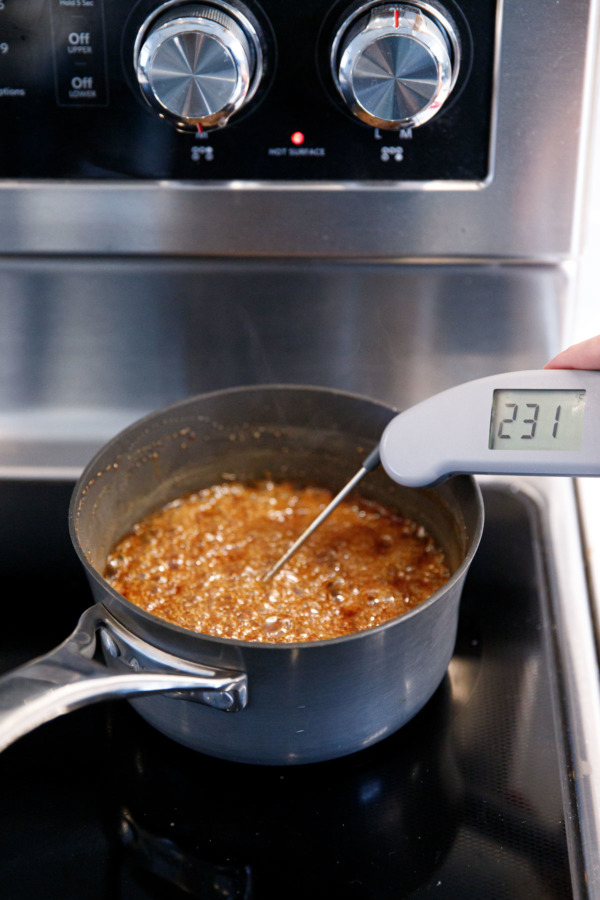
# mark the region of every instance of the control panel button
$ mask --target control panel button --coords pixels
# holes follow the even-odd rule
[[[262,75],[262,50],[259,30],[241,10],[228,4],[213,5],[194,5],[170,6],[162,14],[154,15],[140,30],[135,49],[135,65],[137,77],[145,99],[161,115],[173,120],[179,127],[208,129],[225,126],[231,116],[243,107],[253,95]]]
[[[69,5],[60,0],[50,0],[50,20],[54,62],[56,105],[69,107],[86,106],[106,106],[109,102],[105,43],[103,0],[96,0],[92,3]]]
[[[363,122],[380,129],[396,129],[419,126],[437,114],[449,96],[455,84],[460,64],[460,46],[457,32],[450,18],[437,7],[429,4],[402,5],[374,4],[349,17],[338,32],[333,44],[331,60],[333,77],[339,92],[352,113]]]

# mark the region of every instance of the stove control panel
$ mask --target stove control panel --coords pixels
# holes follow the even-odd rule
[[[340,0],[207,0],[203,2],[131,0],[0,0],[0,178],[175,179],[202,181],[399,183],[442,181],[482,183],[490,176],[497,15],[496,0],[425,0],[397,4]]]

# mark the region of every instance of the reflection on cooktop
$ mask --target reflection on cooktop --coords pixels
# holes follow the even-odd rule
[[[497,489],[487,489],[485,536],[468,578],[463,599],[456,652],[445,680],[425,709],[398,733],[372,748],[339,760],[296,768],[247,766],[212,759],[179,746],[153,730],[126,703],[104,704],[66,716],[24,738],[0,756],[0,880],[3,896],[16,900],[34,897],[67,900],[158,900],[189,897],[245,900],[318,896],[380,900],[422,897],[501,900],[573,897],[566,829],[576,841],[577,823],[561,770],[563,752],[560,722],[552,701],[548,674],[552,661],[551,625],[538,551],[535,510],[525,498]],[[89,592],[65,537],[58,529],[56,552],[28,557],[23,549],[6,562],[12,597],[0,655],[2,670],[46,649],[68,633],[78,613],[89,601]],[[71,487],[54,485],[49,491],[58,522]]]

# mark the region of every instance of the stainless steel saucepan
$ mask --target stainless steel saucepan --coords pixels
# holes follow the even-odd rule
[[[397,730],[421,709],[442,681],[454,649],[461,590],[483,528],[483,506],[479,489],[471,476],[456,477],[431,490],[406,489],[392,482],[381,470],[367,476],[360,494],[391,506],[423,524],[445,552],[453,574],[447,584],[419,607],[374,629],[327,641],[284,644],[246,642],[203,635],[170,624],[143,611],[116,593],[102,577],[106,558],[114,542],[144,516],[176,497],[231,476],[241,479],[289,477],[339,490],[379,439],[394,410],[367,399],[328,389],[288,386],[233,388],[193,398],[146,416],[110,441],[87,467],[74,490],[70,512],[71,536],[97,601],[83,615],[75,631],[60,647],[0,679],[0,749],[55,716],[103,698],[128,697],[141,715],[164,734],[189,747],[227,760],[263,764],[306,763],[338,757],[368,746]]]

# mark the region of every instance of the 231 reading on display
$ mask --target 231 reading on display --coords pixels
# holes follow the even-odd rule
[[[489,448],[496,450],[539,450],[576,451],[581,449],[585,403],[585,390],[494,390],[491,416]]]

